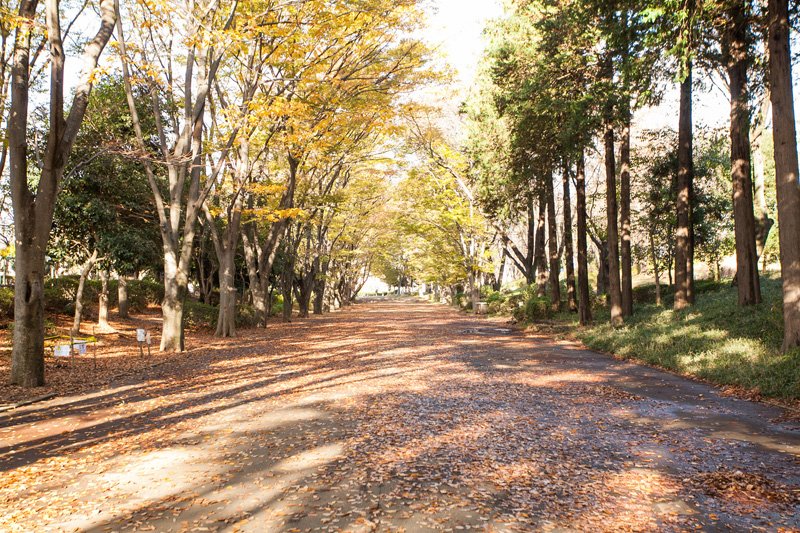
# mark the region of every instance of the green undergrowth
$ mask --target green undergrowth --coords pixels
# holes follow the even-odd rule
[[[636,290],[634,316],[628,319],[623,327],[613,329],[609,324],[609,313],[601,301],[595,302],[593,326],[579,327],[575,314],[560,312],[537,318],[528,315],[521,321],[535,327],[542,327],[577,338],[590,348],[696,377],[721,385],[739,388],[768,397],[790,400],[800,399],[800,349],[784,355],[780,353],[783,332],[780,280],[766,277],[762,279],[763,303],[745,308],[737,306],[737,292],[729,280],[720,282],[698,281],[696,304],[687,310],[678,312],[671,310],[672,296],[667,289],[662,307],[654,304],[654,286],[644,286]]]

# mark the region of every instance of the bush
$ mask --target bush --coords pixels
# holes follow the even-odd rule
[[[281,315],[283,311],[284,301],[282,295],[278,294],[273,296],[272,304],[270,312],[270,316],[276,316]]]
[[[56,278],[50,278],[45,280],[44,293],[44,303],[46,311],[58,314],[70,314],[74,313],[74,302],[79,282],[79,276],[72,275]],[[98,293],[94,292],[89,281],[84,288],[83,300],[85,304],[95,299]]]
[[[262,318],[253,306],[246,305],[241,305],[237,308],[236,327],[249,328],[258,326],[261,322]]]
[[[205,304],[191,299],[186,299],[184,306],[184,322],[185,326],[195,329],[214,329],[216,326],[218,312],[218,308],[214,306]]]
[[[186,326],[195,329],[199,329],[212,330],[216,328],[219,310],[218,306],[209,305],[192,299],[187,299],[184,306],[184,321]],[[236,327],[248,328],[257,326],[260,322],[261,318],[253,307],[246,305],[241,305],[237,308],[236,323]]]
[[[140,280],[128,280],[128,298],[130,311],[139,312],[143,311],[150,305],[160,305],[164,296],[164,288],[163,283],[151,278],[147,278]],[[116,303],[117,294],[115,290],[114,298]]]
[[[13,288],[5,287],[0,287],[0,318],[9,319],[13,318],[14,308],[14,292]]]

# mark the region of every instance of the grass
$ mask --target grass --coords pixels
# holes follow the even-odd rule
[[[782,340],[781,288],[779,279],[763,277],[762,282],[763,304],[745,308],[737,306],[737,290],[727,281],[720,282],[702,281],[698,283],[696,303],[692,308],[679,312],[671,310],[671,295],[667,293],[663,307],[643,302],[652,301],[653,286],[637,288],[635,313],[622,328],[612,328],[608,323],[608,311],[603,306],[595,309],[593,325],[581,329],[574,314],[560,313],[552,317],[552,324],[582,341],[587,347],[703,379],[719,385],[736,387],[767,397],[789,400],[800,400],[800,349],[784,355],[779,352]]]

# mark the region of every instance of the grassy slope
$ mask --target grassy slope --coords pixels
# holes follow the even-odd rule
[[[682,312],[671,311],[671,297],[666,297],[664,307],[640,303],[635,307],[635,314],[624,327],[615,330],[608,325],[608,311],[602,308],[595,310],[595,325],[579,329],[575,316],[563,313],[553,318],[558,325],[565,326],[588,347],[698,377],[718,384],[744,388],[765,396],[793,400],[800,399],[800,349],[784,356],[779,353],[782,337],[781,296],[779,279],[762,278],[763,303],[755,307],[741,308],[737,306],[736,288],[730,286],[730,281],[719,283],[704,281],[698,283],[697,304],[692,308]],[[637,288],[637,300],[653,301],[653,286]]]

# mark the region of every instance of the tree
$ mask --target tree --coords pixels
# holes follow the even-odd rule
[[[791,64],[789,10],[787,0],[769,0],[769,34],[768,38],[770,95],[773,109],[773,125],[774,153],[778,210],[783,301],[784,336],[782,350],[787,351],[800,345],[800,193],[796,134],[792,87],[792,68]]]
[[[116,20],[113,0],[101,0],[99,5],[101,22],[96,35],[84,45],[82,71],[68,112],[65,116],[64,87],[65,57],[58,0],[46,0],[44,13],[50,69],[49,100],[49,125],[43,159],[35,191],[29,188],[28,148],[27,139],[30,90],[31,35],[34,30],[38,0],[20,0],[15,33],[10,115],[8,131],[9,166],[15,231],[16,254],[15,315],[11,375],[12,383],[28,387],[44,384],[44,334],[43,279],[45,268],[45,257],[59,185],[88,104],[99,58],[111,36]]]
[[[204,203],[215,181],[215,176],[203,181],[204,156],[203,133],[209,93],[226,52],[231,44],[242,37],[231,30],[239,1],[224,5],[215,0],[200,2],[164,1],[158,3],[157,9],[144,5],[129,13],[129,19],[137,37],[137,44],[131,52],[137,52],[138,58],[130,54],[122,23],[117,27],[123,74],[128,104],[141,158],[158,216],[164,259],[164,298],[162,302],[162,329],[160,351],[184,351],[184,302],[187,294],[196,227]],[[140,79],[145,80],[151,96],[153,117],[157,132],[157,148],[153,151],[145,140],[139,110],[135,107],[132,66],[140,72]],[[166,167],[167,183],[164,192],[158,179],[151,157]],[[224,160],[239,130],[235,129],[218,149],[224,153],[218,158]],[[182,46],[163,47],[162,43],[173,43],[175,35],[182,36]],[[184,65],[183,78],[178,78],[172,71],[172,65]],[[161,120],[162,114],[167,114],[168,121]],[[119,0],[114,8],[119,12]]]
[[[731,99],[730,126],[731,158],[731,167],[733,186],[733,207],[736,245],[738,302],[742,306],[760,304],[761,294],[756,251],[755,226],[751,173],[751,155],[749,135],[750,127],[750,110],[748,98],[748,71],[751,61],[749,30],[749,3],[745,1],[731,0],[723,13],[725,24],[722,40],[723,56],[727,72]]]

